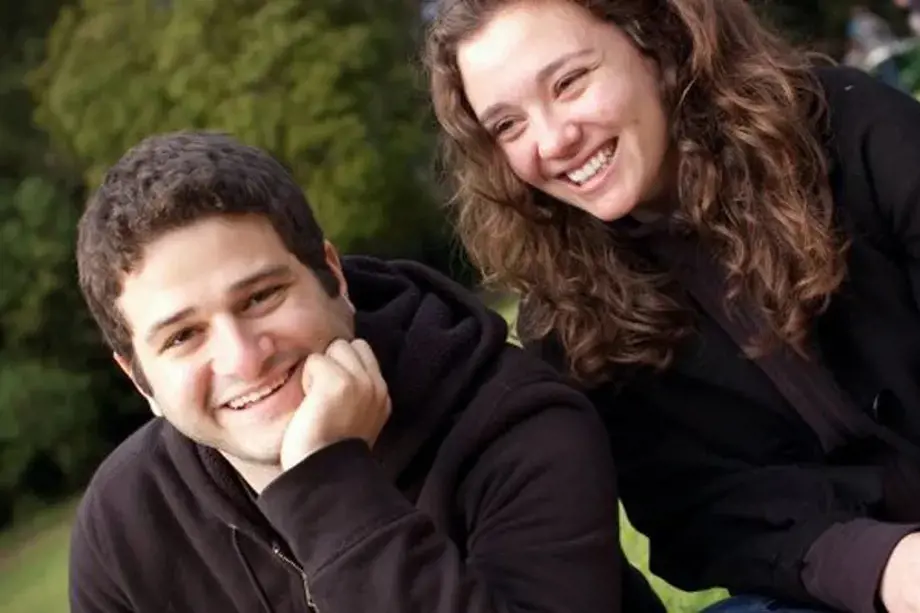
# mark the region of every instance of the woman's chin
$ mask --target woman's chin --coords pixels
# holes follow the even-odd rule
[[[634,200],[628,200],[621,198],[609,198],[583,207],[584,210],[604,223],[611,223],[637,212],[638,208]]]

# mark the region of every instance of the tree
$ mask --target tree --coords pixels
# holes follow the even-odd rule
[[[29,2],[0,2],[0,110],[0,177],[14,178],[49,170],[49,162],[55,162],[47,156],[46,136],[32,124],[33,102],[32,97],[25,83],[25,77],[38,63],[42,57],[44,37],[54,21],[61,7],[70,3],[65,0],[33,0]]]
[[[426,100],[413,66],[420,16],[418,3],[404,0],[185,0],[181,2],[147,0],[83,0],[80,6],[63,10],[49,37],[46,61],[30,81],[39,102],[36,118],[60,143],[86,164],[86,179],[92,186],[105,168],[140,139],[153,133],[179,129],[213,129],[229,132],[249,143],[267,149],[288,165],[305,190],[330,237],[345,251],[357,249],[386,254],[414,255],[440,229],[428,173],[434,145]]]
[[[67,0],[0,3],[0,232],[0,528],[7,521],[18,502],[29,497],[53,498],[79,487],[102,454],[140,420],[142,403],[127,401],[129,386],[119,381],[110,356],[101,343],[77,289],[73,252],[75,224],[84,193],[81,174],[66,156],[54,155],[48,148],[48,136],[33,123],[34,101],[24,79],[42,60],[45,36]]]
[[[26,496],[53,498],[78,486],[114,440],[122,436],[129,420],[133,426],[139,422],[140,402],[125,402],[127,386],[113,383],[114,365],[96,333],[76,288],[73,257],[74,233],[78,212],[71,194],[46,178],[33,176],[18,180],[0,180],[0,368],[0,526],[8,517],[12,503]],[[120,432],[112,432],[112,428],[124,425]]]

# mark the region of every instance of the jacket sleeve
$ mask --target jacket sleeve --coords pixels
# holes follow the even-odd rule
[[[678,427],[668,427],[666,418],[629,398],[628,409],[607,413],[624,505],[634,526],[650,538],[652,571],[678,587],[690,591],[719,586],[737,593],[759,593],[797,602],[822,604],[857,613],[876,613],[875,598],[882,571],[895,543],[918,526],[888,524],[865,519],[870,514],[862,500],[881,497],[881,492],[867,493],[861,488],[881,488],[870,467],[862,479],[848,466],[846,479],[836,479],[832,468],[791,463],[760,467],[721,453]]]
[[[69,560],[69,594],[70,612],[75,613],[132,613],[132,609],[113,579],[98,544],[93,524],[93,515],[87,510],[91,502],[85,499],[81,502],[71,533]]]
[[[442,491],[423,491],[420,495],[457,500],[456,516],[448,518],[466,538],[456,543],[391,484],[363,442],[343,441],[314,454],[272,483],[261,495],[259,504],[266,516],[289,543],[302,564],[316,609],[324,613],[371,611],[382,613],[509,613],[521,611],[548,613],[614,613],[620,609],[620,561],[615,484],[607,440],[599,419],[588,409],[550,405],[481,447],[457,485],[445,484]],[[551,390],[537,390],[531,401],[552,397]]]

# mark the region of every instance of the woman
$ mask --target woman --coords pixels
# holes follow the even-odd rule
[[[920,103],[852,69],[818,66],[766,29],[742,0],[444,0],[430,30],[426,52],[434,106],[445,135],[446,161],[457,183],[458,233],[487,279],[522,295],[518,332],[524,344],[564,367],[588,390],[607,421],[618,462],[623,500],[632,522],[651,538],[653,571],[685,590],[722,585],[743,596],[717,605],[722,611],[779,609],[920,612],[920,257]]]

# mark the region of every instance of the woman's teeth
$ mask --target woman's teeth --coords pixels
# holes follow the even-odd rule
[[[615,149],[615,145],[608,145],[597,153],[591,158],[581,167],[573,171],[566,173],[567,178],[573,182],[580,185],[584,183],[596,175],[599,171],[607,166],[612,159]]]

